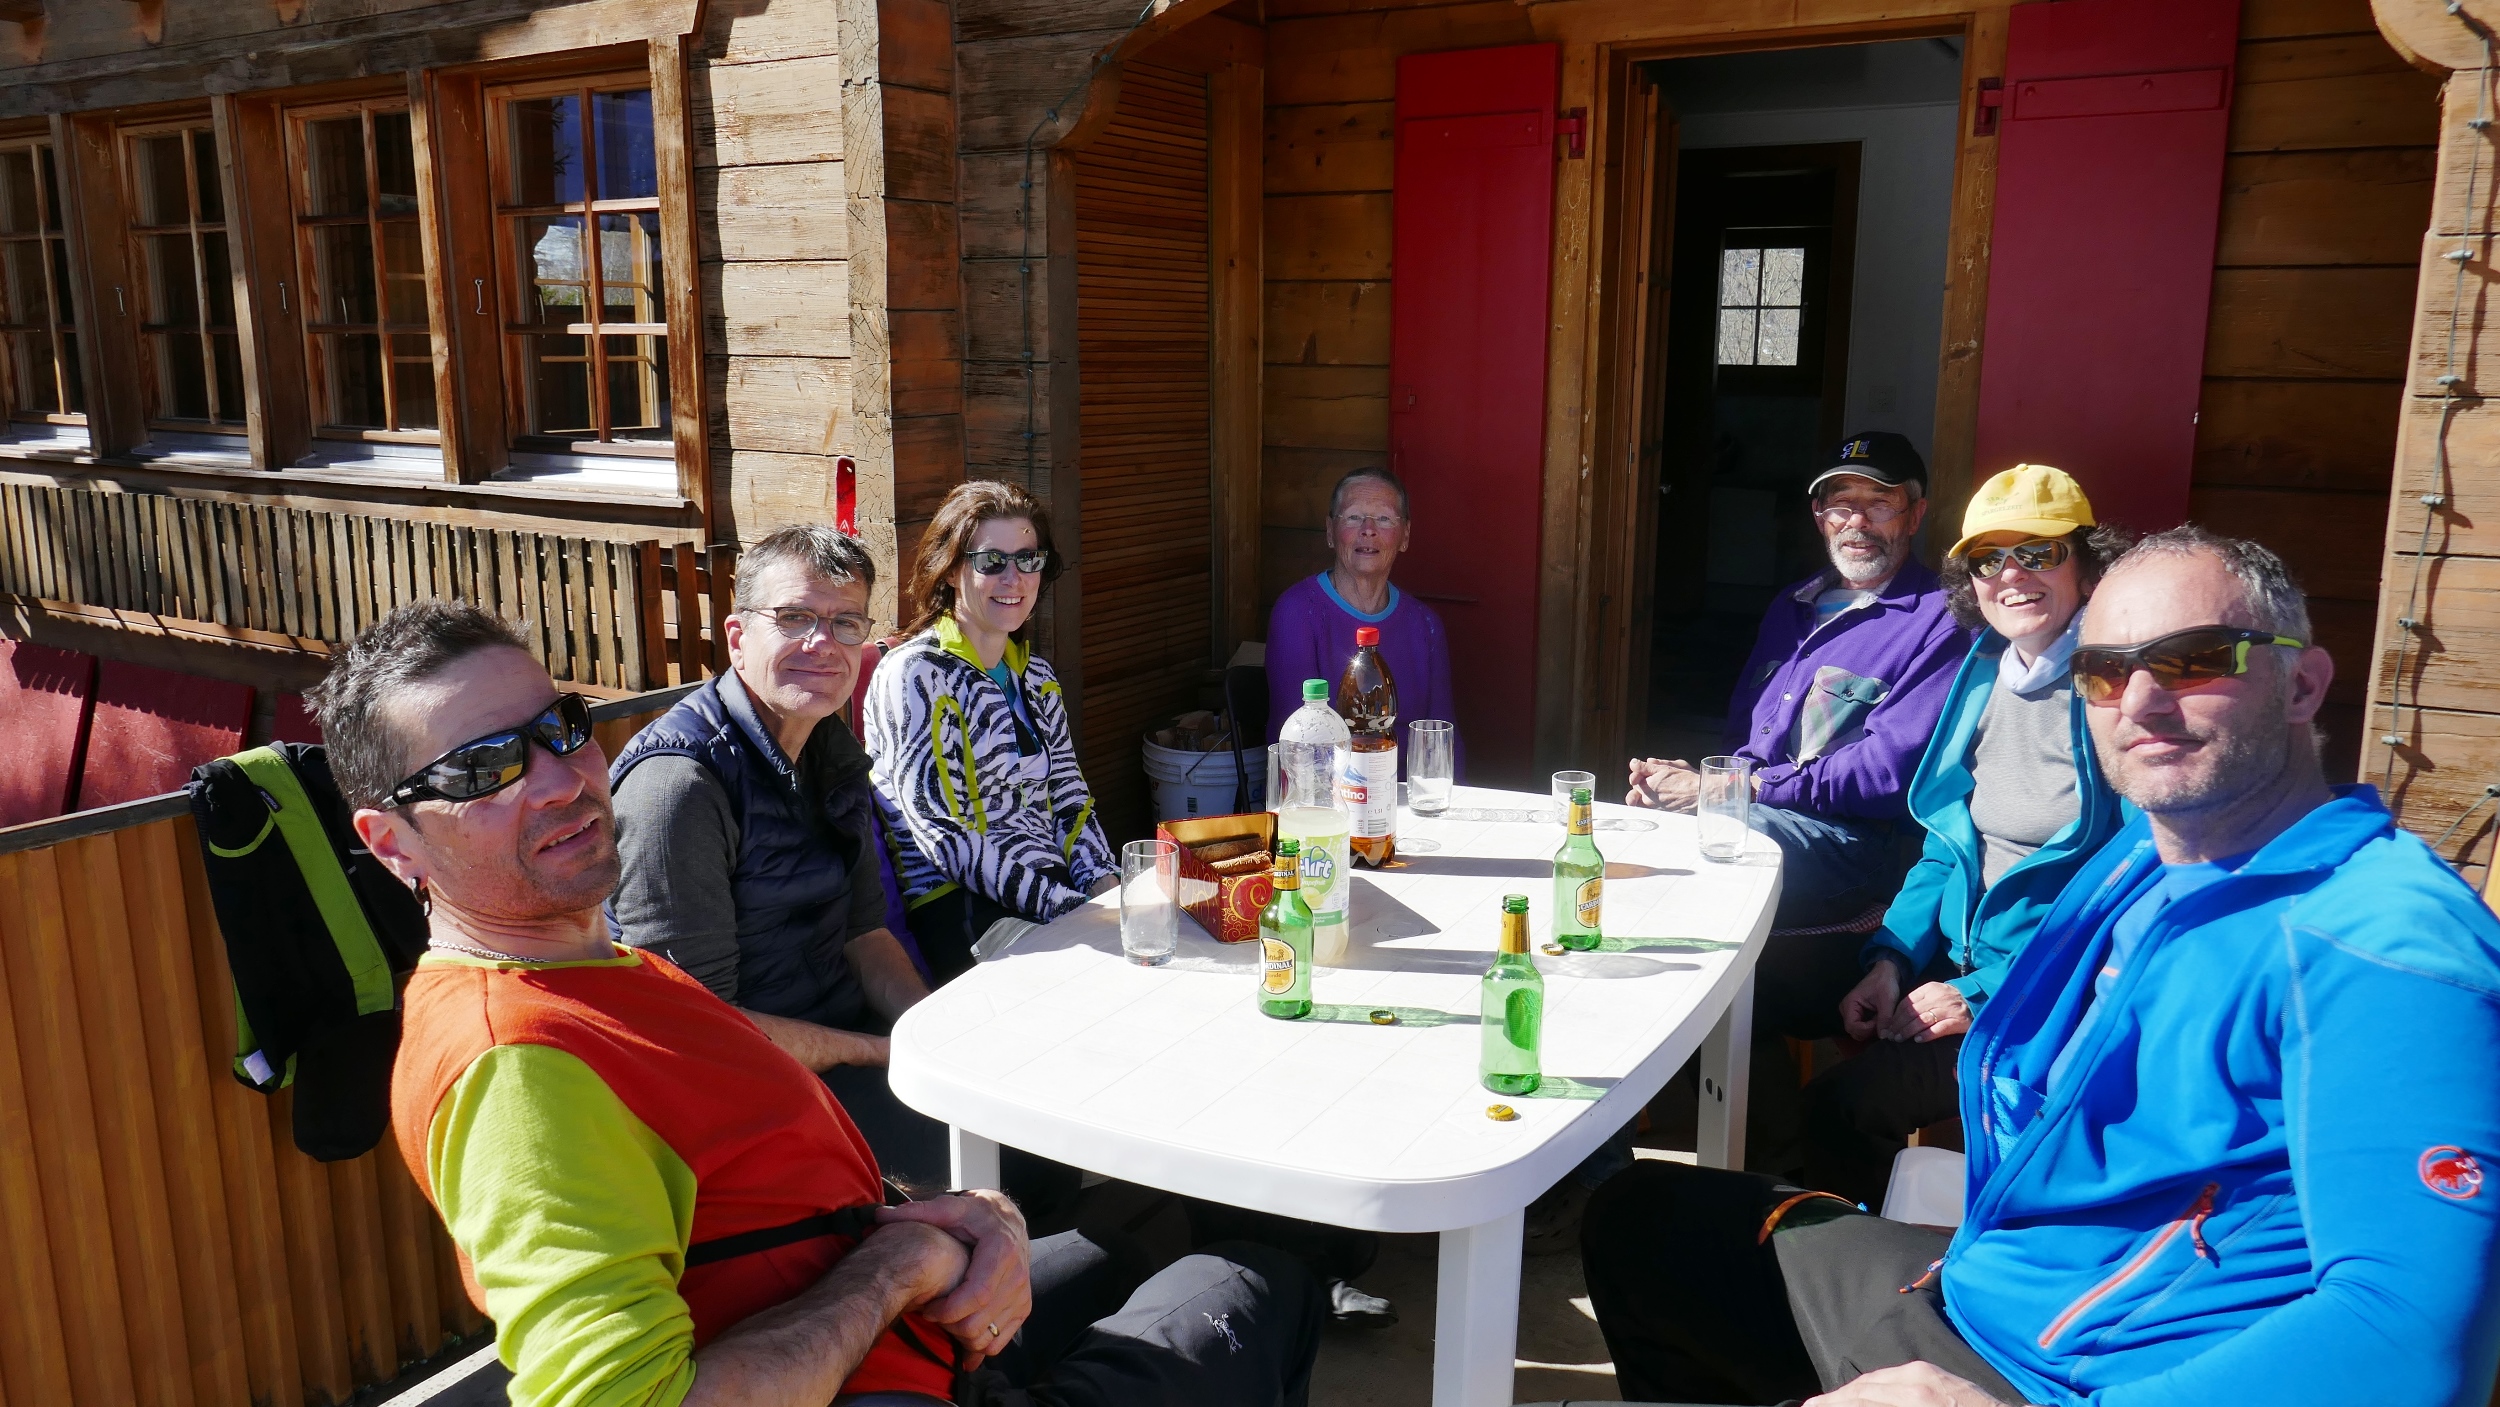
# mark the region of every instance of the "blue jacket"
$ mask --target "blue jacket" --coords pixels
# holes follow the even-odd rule
[[[2137,817],[2077,875],[1970,1031],[1958,1066],[1969,1156],[1968,1211],[1942,1269],[1947,1310],[1966,1338],[2034,1403],[2180,1407],[2233,1403],[2482,1407],[2500,1357],[2500,1187],[2484,1186],[2500,1145],[2500,919],[2421,841],[2397,830],[2369,786],[2351,787],[2309,813],[2229,875],[2170,904],[2125,964],[2052,1095],[2046,1075],[2087,1007],[2117,916],[2164,876],[2146,820]]]
[[[2079,696],[2072,699],[2072,743],[2079,805],[2076,819],[1983,891],[1982,844],[1968,807],[1975,786],[1969,763],[2008,641],[1994,630],[1982,631],[1955,677],[1937,730],[1910,784],[1907,797],[1911,816],[1927,830],[1922,854],[1862,955],[1870,962],[1887,949],[1904,957],[1910,977],[1922,972],[1942,951],[1965,974],[1949,981],[1976,1008],[1993,992],[2071,876],[2120,828],[2122,805],[2101,774]]]

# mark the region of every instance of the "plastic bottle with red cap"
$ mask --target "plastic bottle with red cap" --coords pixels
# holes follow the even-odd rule
[[[1397,722],[1398,706],[1394,677],[1378,649],[1379,629],[1364,625],[1355,631],[1356,648],[1337,684],[1335,706],[1351,732],[1351,744],[1344,754],[1339,793],[1350,819],[1349,859],[1377,869],[1388,864],[1395,855],[1398,763]]]

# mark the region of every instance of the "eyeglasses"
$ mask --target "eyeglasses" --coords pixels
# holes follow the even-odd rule
[[[2306,649],[2306,642],[2264,631],[2216,625],[2195,627],[2132,646],[2084,646],[2072,655],[2071,674],[2075,690],[2090,705],[2115,707],[2138,669],[2150,674],[2155,684],[2166,691],[2182,692],[2246,673],[2251,645],[2271,645]]]
[[[570,756],[592,740],[592,721],[588,702],[579,694],[563,693],[540,715],[522,725],[477,738],[446,751],[398,783],[387,796],[381,809],[389,809],[427,799],[461,802],[479,799],[506,788],[524,776],[532,742],[558,757]]]
[[[967,552],[964,559],[978,576],[992,576],[1001,574],[1011,562],[1020,573],[1027,575],[1038,575],[1043,572],[1050,559],[1050,552],[1038,549],[1028,549],[1010,553],[996,549],[983,549]]]
[[[868,617],[848,612],[824,616],[798,607],[753,610],[745,614],[768,618],[783,637],[795,641],[805,642],[813,639],[820,633],[845,646],[856,646],[866,642],[873,627]]]
[[[1879,526],[1890,523],[1909,511],[1909,505],[1880,500],[1861,504],[1824,504],[1813,507],[1813,514],[1824,525],[1834,528],[1846,527],[1853,517],[1863,515],[1869,524]]]
[[[1341,531],[1348,533],[1358,533],[1367,529],[1384,535],[1395,530],[1401,519],[1395,515],[1383,515],[1348,513],[1337,517],[1335,521]]]
[[[1980,547],[1963,554],[1972,576],[1982,579],[1992,579],[2000,573],[2009,559],[2031,573],[2042,573],[2061,567],[2071,556],[2070,543],[2062,539],[2034,539],[2006,547]]]

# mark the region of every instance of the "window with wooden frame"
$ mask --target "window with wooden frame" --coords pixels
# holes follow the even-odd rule
[[[84,426],[85,404],[60,183],[50,142],[37,138],[0,139],[0,410],[0,422],[41,425]]]
[[[601,78],[570,78],[489,89],[489,144],[506,390],[516,449],[666,455],[672,452],[668,326],[663,281],[663,226],[650,78],[645,72]]]
[[[312,430],[322,438],[434,443],[440,438],[429,308],[429,273],[423,251],[417,169],[411,118],[405,99],[348,101],[287,111],[287,157]]]
[[[216,135],[208,118],[178,124],[124,129],[122,134],[132,266],[138,283],[138,319],[149,423],[160,428],[240,434],[245,428],[245,391],[231,252]]]

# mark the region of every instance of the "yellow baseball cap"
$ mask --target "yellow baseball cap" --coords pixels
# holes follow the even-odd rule
[[[2002,531],[2022,532],[2041,537],[2062,537],[2081,527],[2097,524],[2089,500],[2073,477],[2052,466],[2020,463],[1987,479],[1976,491],[1965,512],[1962,537],[1949,549],[1948,556],[1961,556],[1980,535]]]

